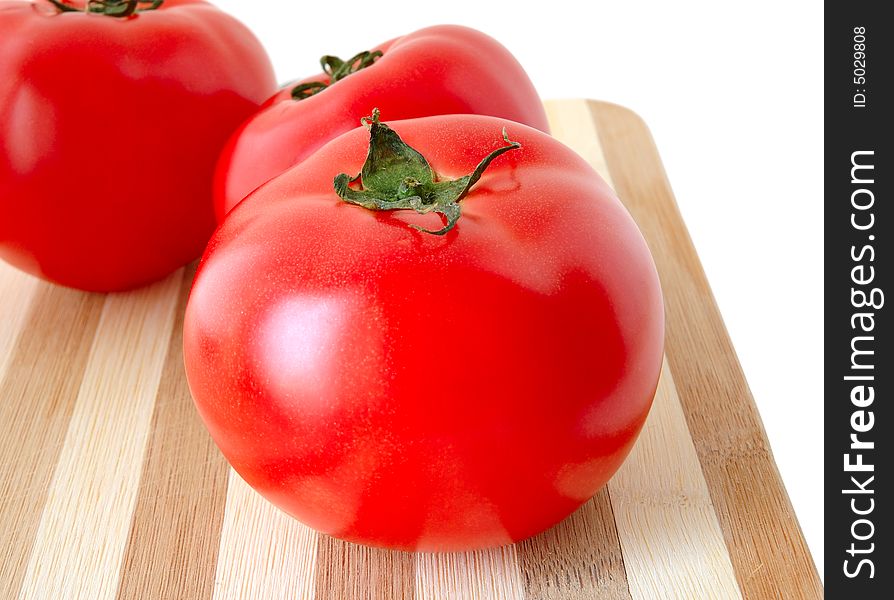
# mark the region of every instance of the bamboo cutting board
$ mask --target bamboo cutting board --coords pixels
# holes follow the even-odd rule
[[[329,598],[554,600],[699,598],[794,599],[823,597],[819,580],[770,452],[762,425],[647,129],[631,111],[606,103],[573,100],[547,103],[554,134],[585,157],[612,184],[640,226],[655,256],[664,289],[667,315],[666,357],[656,401],[640,440],[620,471],[599,494],[556,528],[522,543],[494,550],[452,554],[409,554],[370,549],[322,536],[279,512],[245,485],[220,456],[194,412],[182,367],[181,319],[194,270],[185,269],[146,289],[115,295],[86,294],[46,284],[0,264],[0,598],[168,599],[195,598]]]

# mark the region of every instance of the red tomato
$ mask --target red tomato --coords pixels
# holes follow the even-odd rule
[[[516,59],[497,41],[476,30],[457,26],[434,26],[387,42],[368,52],[359,54],[345,63],[326,55],[321,59],[327,71],[286,87],[267,101],[263,109],[247,121],[231,139],[221,156],[215,179],[215,205],[219,222],[241,200],[260,185],[305,159],[327,142],[357,126],[358,121],[375,105],[391,120],[446,114],[480,114],[508,118],[548,132],[545,112],[533,85]],[[317,93],[299,100],[293,98],[292,89],[317,81]]]
[[[215,161],[228,136],[276,88],[272,67],[261,45],[242,24],[209,4],[195,0],[167,0],[162,3],[116,1],[90,2],[94,12],[68,11],[62,7],[84,7],[84,3],[56,6],[47,0],[32,1],[0,0],[0,119],[0,257],[26,271],[67,286],[100,291],[125,289],[155,280],[199,256],[215,225],[211,186]],[[130,16],[112,16],[134,8],[141,9]]]
[[[241,477],[273,503],[318,530],[352,541],[401,549],[450,550],[492,546],[526,538],[556,524],[593,495],[616,470],[631,448],[651,405],[662,360],[664,311],[654,263],[639,230],[612,191],[583,159],[551,137],[527,126],[493,117],[453,115],[394,122],[393,127],[444,181],[468,176],[488,153],[503,148],[460,204],[463,214],[445,235],[433,235],[409,226],[438,230],[437,215],[370,210],[344,202],[333,190],[333,176],[358,173],[367,151],[368,135],[363,127],[344,134],[299,165],[265,185],[237,207],[212,237],[198,272],[185,315],[184,348],[189,385],[198,408],[215,441]],[[340,191],[353,202],[390,202],[451,212],[439,196],[454,184],[427,184],[425,171],[387,173],[418,159],[396,160],[387,147],[377,146],[360,182]],[[500,136],[504,127],[521,148],[509,148]]]

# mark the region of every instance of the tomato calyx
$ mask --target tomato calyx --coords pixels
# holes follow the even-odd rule
[[[65,3],[60,0],[47,0],[52,4],[62,13],[71,12],[100,14],[113,17],[122,18],[128,17],[138,12],[143,12],[157,9],[163,4],[164,0],[88,0],[83,9]]]
[[[378,109],[374,109],[371,117],[365,117],[360,121],[370,130],[370,142],[366,160],[360,173],[353,178],[343,173],[336,176],[334,180],[335,191],[342,200],[372,210],[413,210],[419,214],[438,213],[447,221],[442,229],[433,231],[414,224],[409,226],[419,231],[435,235],[444,235],[453,229],[461,215],[460,202],[477,182],[493,160],[506,152],[521,148],[521,144],[510,140],[505,128],[501,131],[506,145],[495,150],[482,159],[473,172],[456,180],[439,180],[423,155],[405,143],[396,132],[379,120],[380,114]],[[351,184],[360,181],[360,189],[351,188]]]
[[[382,51],[363,51],[345,61],[335,56],[327,55],[321,57],[320,62],[324,72],[329,76],[329,83],[315,81],[299,84],[292,88],[291,93],[293,99],[297,101],[305,99],[318,93],[340,80],[372,65],[377,59],[383,55]]]

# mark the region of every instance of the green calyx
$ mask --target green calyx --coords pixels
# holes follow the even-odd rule
[[[348,76],[372,65],[376,59],[384,54],[380,51],[364,51],[345,61],[337,57],[328,55],[324,56],[320,59],[321,66],[329,78],[329,83],[317,81],[299,84],[294,87],[291,92],[292,98],[296,100],[302,100],[318,93],[340,80]]]
[[[379,121],[379,112],[376,108],[370,117],[366,117],[360,121],[370,130],[370,142],[367,157],[360,174],[353,178],[345,174],[340,174],[334,178],[334,188],[339,197],[345,201],[372,210],[413,210],[419,214],[436,213],[444,217],[446,225],[435,232],[411,223],[412,228],[435,235],[444,235],[453,229],[461,215],[460,201],[465,197],[494,159],[509,151],[521,148],[520,143],[509,140],[505,127],[502,132],[506,145],[495,150],[482,159],[473,172],[456,180],[438,180],[424,156],[404,142],[396,132]],[[359,189],[352,188],[351,184],[360,181]]]
[[[134,0],[89,0],[83,9],[74,7],[64,3],[59,0],[49,0],[61,13],[70,12],[89,13],[100,14],[113,17],[122,18],[128,17],[138,12],[143,12],[157,9],[163,4],[164,0],[150,0],[146,1]]]

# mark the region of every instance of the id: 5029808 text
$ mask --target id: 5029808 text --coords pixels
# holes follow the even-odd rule
[[[866,91],[866,69],[867,57],[866,28],[862,26],[853,27],[853,83],[856,87],[853,97],[853,108],[865,108],[867,99]]]

